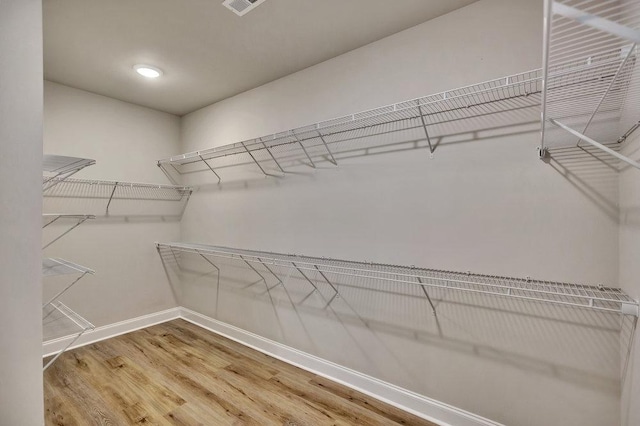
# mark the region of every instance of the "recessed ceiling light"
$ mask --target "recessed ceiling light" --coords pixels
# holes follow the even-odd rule
[[[144,77],[152,79],[160,77],[164,73],[159,68],[148,65],[138,64],[133,67],[138,74]]]

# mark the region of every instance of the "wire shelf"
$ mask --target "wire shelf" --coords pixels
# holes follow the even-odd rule
[[[45,155],[43,157],[43,172],[44,176],[43,181],[43,191],[46,191],[77,172],[84,168],[95,164],[95,160],[91,159],[53,155]]]
[[[589,143],[640,169],[640,164],[601,146],[625,140],[628,131],[636,125],[640,117],[640,71],[637,66],[640,40],[640,3],[614,0],[545,0],[545,21],[543,69],[544,85],[542,107],[542,149]]]
[[[94,325],[62,303],[60,302],[54,302],[43,307],[43,341],[48,342],[56,339],[73,337],[68,344],[51,359],[47,363],[44,367],[44,371],[57,360],[60,355],[65,351],[87,331],[95,329]]]
[[[283,254],[186,243],[157,243],[158,250],[193,253],[203,256],[209,256],[265,265],[272,269],[276,267],[297,269],[300,274],[319,274],[338,293],[338,288],[327,277],[347,276],[362,279],[366,283],[393,283],[420,287],[424,290],[431,288],[457,291],[549,303],[638,316],[638,302],[626,295],[621,289],[601,286],[594,286],[466,273],[402,266]]]
[[[266,175],[283,173],[287,164],[303,162],[315,168],[315,161],[329,161],[337,165],[335,154],[354,148],[350,142],[375,135],[416,130],[419,138],[427,140],[432,153],[436,147],[432,141],[434,129],[453,122],[521,109],[538,107],[540,103],[541,83],[540,69],[526,72],[402,102],[257,138],[203,150],[183,154],[158,161],[158,165],[170,174],[169,166],[181,174],[184,166],[200,164],[211,170],[220,181],[219,168],[252,162]]]
[[[51,297],[43,304],[43,308],[51,304],[58,299],[68,290],[74,285],[88,274],[95,274],[94,270],[85,267],[72,262],[57,258],[44,258],[42,264],[42,272],[44,277],[49,277],[67,275],[77,275],[77,277],[71,281],[66,286]]]
[[[52,189],[44,194],[45,198],[62,198],[106,200],[105,214],[109,215],[113,200],[146,201],[171,202],[182,203],[182,211],[193,191],[191,187],[183,186],[129,182],[98,180],[76,179],[64,179]]]
[[[43,276],[54,276],[74,274],[87,274],[85,273],[93,274],[96,272],[91,269],[72,262],[57,258],[44,258],[42,264],[42,270]]]
[[[83,223],[87,220],[94,219],[97,217],[95,215],[91,215],[55,214],[43,214],[43,229],[60,220],[71,220],[75,222],[70,227],[60,234],[55,237],[50,241],[43,246],[43,250],[45,249]]]

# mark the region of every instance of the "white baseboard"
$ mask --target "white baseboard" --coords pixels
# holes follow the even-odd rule
[[[179,307],[100,327],[81,336],[70,348],[76,348],[161,323],[180,318],[268,355],[346,386],[442,426],[504,426],[501,424],[418,394],[375,378],[350,369],[222,322],[183,307]],[[71,341],[70,337],[43,342],[43,356],[53,355],[61,350]]]
[[[285,362],[344,385],[365,394],[440,425],[445,426],[504,426],[501,424],[407,390],[394,385],[309,354],[203,315],[185,308],[181,308],[180,317],[187,321]]]
[[[167,310],[154,313],[130,319],[105,326],[98,327],[91,331],[85,332],[69,349],[76,348],[144,328],[157,324],[179,318],[181,309],[179,308],[172,308]],[[57,353],[64,349],[73,339],[73,337],[65,337],[44,342],[43,345],[43,357],[49,356]]]

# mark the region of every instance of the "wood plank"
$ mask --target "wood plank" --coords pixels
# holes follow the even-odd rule
[[[265,425],[309,426],[322,425],[342,426],[355,425],[403,425],[436,426],[431,423],[353,390],[273,358],[183,320],[175,320],[66,352],[44,374],[45,424],[59,426],[124,425]]]

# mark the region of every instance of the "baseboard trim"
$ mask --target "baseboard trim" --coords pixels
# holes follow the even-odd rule
[[[228,324],[219,321],[183,307],[179,309],[181,318],[203,328],[290,364],[339,383],[396,407],[443,426],[504,426],[501,424],[418,394],[394,385],[309,354]]]
[[[280,360],[336,382],[442,426],[504,426],[504,425],[421,395],[323,359],[206,316],[183,307],[178,307],[100,327],[81,336],[70,349],[76,348],[161,323],[180,318],[198,326]],[[59,352],[71,341],[72,337],[68,337],[43,342],[43,358]]]
[[[68,349],[72,349],[114,337],[147,327],[179,318],[181,310],[179,307],[166,310],[134,318],[104,326],[98,327],[91,331],[85,333]],[[60,352],[69,342],[73,340],[73,336],[46,341],[43,344],[43,357],[49,356]]]

